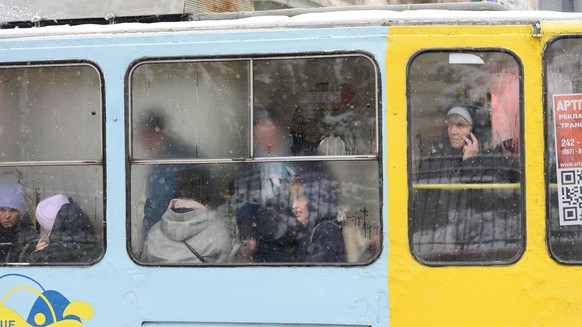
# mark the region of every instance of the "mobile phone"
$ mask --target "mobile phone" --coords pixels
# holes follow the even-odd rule
[[[466,136],[466,138],[469,138],[467,139],[472,140],[471,138],[471,134],[473,133],[469,132]],[[467,141],[466,143],[468,144]]]

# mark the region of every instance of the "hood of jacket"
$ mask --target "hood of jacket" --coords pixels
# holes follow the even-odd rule
[[[55,218],[55,221],[50,236],[51,241],[56,241],[66,243],[75,243],[79,242],[83,243],[90,242],[95,242],[95,234],[92,228],[91,222],[88,216],[80,207],[76,202],[69,198],[70,203],[64,204],[60,209]]]
[[[188,208],[186,212],[178,212],[177,209],[168,209],[164,214],[160,223],[160,228],[163,234],[171,240],[179,242],[185,241],[197,235],[203,231],[208,227],[209,220],[211,220],[214,213],[210,210],[206,208]]]
[[[302,223],[297,222],[295,225],[291,226],[288,232],[289,237],[297,239],[301,239],[318,224],[324,221],[333,221],[337,222],[339,190],[338,183],[326,173],[322,171],[308,171],[297,175],[296,178],[301,179],[304,195],[307,200],[307,204],[309,211],[309,215],[306,221]],[[289,204],[289,211],[291,216],[291,201]]]

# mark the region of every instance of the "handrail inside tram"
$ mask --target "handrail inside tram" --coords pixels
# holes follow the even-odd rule
[[[412,187],[414,189],[428,189],[451,190],[479,189],[518,189],[521,187],[521,183],[500,183],[484,184],[478,183],[472,184],[413,184]]]

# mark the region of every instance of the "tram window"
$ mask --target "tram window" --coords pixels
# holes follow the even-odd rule
[[[507,264],[516,260],[524,250],[524,222],[522,216],[521,196],[520,97],[520,65],[513,56],[503,52],[467,52],[431,51],[418,54],[410,63],[408,73],[408,97],[410,112],[409,142],[412,146],[410,176],[410,207],[409,232],[411,251],[420,262],[429,265]]]
[[[99,71],[91,65],[82,63],[72,63],[0,67],[0,149],[0,208],[11,207],[16,214],[16,220],[8,221],[5,215],[0,221],[0,243],[11,243],[10,251],[0,251],[0,261],[4,263],[28,263],[32,265],[82,265],[96,262],[101,257],[104,247],[104,238],[102,136],[102,108],[101,77]]]
[[[377,68],[373,61],[362,54],[324,56],[206,60],[161,60],[136,63],[128,76],[130,86],[131,168],[131,255],[137,262],[148,265],[255,264],[362,264],[370,262],[379,255],[381,248],[378,136]]]
[[[579,130],[582,117],[579,113],[582,96],[582,84],[580,63],[582,58],[582,38],[561,38],[550,43],[544,55],[545,70],[546,104],[545,112],[546,120],[546,165],[548,213],[547,229],[547,242],[550,253],[557,260],[564,263],[577,264],[582,264],[582,251],[580,247],[582,243],[582,219],[579,208],[579,191],[582,183],[579,177],[582,170],[581,149],[580,144],[581,140]]]

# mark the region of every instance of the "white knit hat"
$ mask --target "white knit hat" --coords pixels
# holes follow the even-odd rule
[[[48,230],[52,229],[55,219],[59,211],[63,205],[69,203],[68,198],[61,194],[58,194],[47,198],[43,200],[37,205],[36,212],[36,219],[39,223],[42,226]]]
[[[473,125],[473,121],[470,112],[464,107],[459,106],[455,106],[449,110],[447,114],[447,116],[449,116],[453,114],[456,114],[462,117],[471,125]]]

